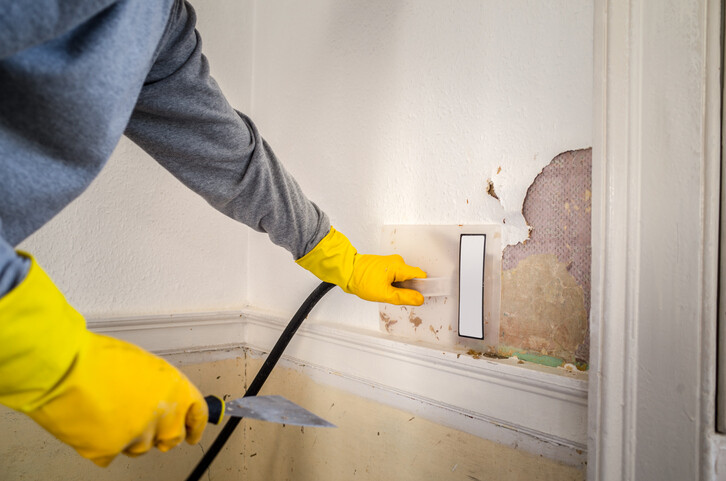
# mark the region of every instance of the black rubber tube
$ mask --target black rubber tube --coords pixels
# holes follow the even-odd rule
[[[297,330],[313,308],[322,297],[336,285],[323,282],[310,294],[292,318],[271,351],[254,379],[245,393],[244,397],[257,395]],[[209,449],[185,481],[198,481],[208,468],[221,450],[240,422],[242,418],[232,417],[227,422]]]

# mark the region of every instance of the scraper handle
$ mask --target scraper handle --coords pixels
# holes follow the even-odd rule
[[[224,401],[220,398],[214,395],[209,395],[204,398],[207,404],[209,414],[208,423],[218,425],[222,419],[224,415],[225,407]]]

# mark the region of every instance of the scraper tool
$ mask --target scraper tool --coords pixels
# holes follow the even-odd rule
[[[218,424],[225,415],[236,417],[242,417],[255,419],[282,424],[319,427],[337,427],[300,406],[278,395],[256,396],[248,396],[226,402],[216,396],[211,395],[205,397],[209,411],[209,423]]]

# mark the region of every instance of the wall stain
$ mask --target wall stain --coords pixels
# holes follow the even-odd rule
[[[498,200],[499,200],[499,198],[495,191],[493,182],[491,179],[487,179],[487,182],[486,193],[492,197]]]
[[[418,328],[422,323],[423,322],[421,318],[417,316],[416,316],[414,311],[411,311],[409,315],[409,322],[414,325],[414,328]]]
[[[380,320],[384,323],[386,331],[389,333],[391,332],[391,326],[392,326],[398,322],[397,320],[393,319],[391,319],[387,314],[380,312],[382,313],[379,313]]]

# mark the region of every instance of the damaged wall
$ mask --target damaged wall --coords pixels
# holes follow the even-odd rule
[[[522,213],[531,229],[529,239],[504,249],[502,261],[502,311],[500,329],[500,342],[506,351],[507,346],[561,358],[568,362],[580,361],[587,362],[589,355],[588,316],[590,307],[592,156],[591,149],[561,153],[545,167],[528,189]]]
[[[588,319],[590,304],[592,150],[587,149],[562,153],[545,167],[528,189],[522,213],[531,229],[529,239],[504,249],[502,261],[502,311],[500,329],[500,342],[505,351],[509,347],[522,349],[560,358],[570,362],[578,361],[587,362],[589,356]]]

